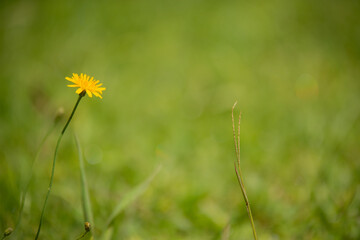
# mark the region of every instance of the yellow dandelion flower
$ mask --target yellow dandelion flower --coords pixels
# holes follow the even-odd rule
[[[81,93],[85,94],[85,92],[87,93],[89,97],[93,97],[91,96],[94,95],[102,99],[101,92],[107,89],[103,87],[101,87],[102,83],[99,84],[99,80],[94,80],[94,77],[87,76],[86,74],[81,73],[80,75],[73,73],[73,75],[71,78],[67,77],[65,79],[75,84],[70,85],[66,85],[69,87],[79,87],[76,91],[77,94],[81,94]]]

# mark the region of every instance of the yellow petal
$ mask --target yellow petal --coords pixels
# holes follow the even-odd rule
[[[99,93],[95,92],[93,92],[94,95],[98,97],[102,97],[101,96]]]
[[[74,83],[76,83],[78,82],[73,79],[66,77],[65,79]]]
[[[81,88],[80,88],[76,90],[76,93],[79,94],[84,90]]]
[[[92,95],[91,91],[90,91],[86,89],[86,93],[90,96],[88,97],[92,97]]]

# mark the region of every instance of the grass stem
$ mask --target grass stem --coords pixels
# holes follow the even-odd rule
[[[237,103],[238,102],[235,102],[232,108],[232,118],[233,134],[234,138],[235,150],[237,161],[234,161],[234,165],[235,171],[237,178],[246,206],[248,214],[250,220],[254,238],[256,240],[258,239],[253,218],[249,201],[246,192],[242,175],[240,164],[240,132],[241,112],[239,114],[238,129],[237,137],[236,134],[234,116],[234,109]]]

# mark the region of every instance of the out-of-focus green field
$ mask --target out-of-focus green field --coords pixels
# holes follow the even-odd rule
[[[73,134],[77,134],[83,147],[86,162],[85,166],[94,214],[95,237],[103,234],[107,219],[118,202],[151,174],[159,164],[163,168],[142,196],[127,207],[113,223],[113,239],[221,239],[223,230],[230,223],[230,239],[252,239],[252,233],[244,202],[233,169],[234,153],[231,122],[231,106],[238,99],[237,111],[242,110],[241,139],[241,165],[259,239],[359,239],[360,235],[360,11],[360,1],[288,1],[284,0],[262,1],[85,1],[3,1],[0,6],[0,230],[16,226],[21,196],[31,174],[31,166],[42,139],[52,126],[57,108],[64,107],[65,115],[46,141],[34,166],[34,172],[26,200],[21,224],[11,239],[34,239],[49,180],[53,154],[57,138],[77,98],[73,88],[67,88],[65,77],[75,73],[87,73],[102,81],[107,89],[103,99],[84,97],[60,146],[53,188],[46,211],[40,239],[76,239],[83,231],[83,218],[81,205],[79,164]]]

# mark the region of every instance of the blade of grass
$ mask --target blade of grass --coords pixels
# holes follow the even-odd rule
[[[76,144],[78,154],[80,171],[81,183],[81,193],[82,205],[84,216],[84,222],[89,222],[94,226],[93,212],[92,209],[91,205],[89,192],[88,185],[86,178],[85,169],[84,164],[83,153],[78,137],[74,133],[74,137]]]
[[[116,206],[106,223],[106,227],[107,229],[114,220],[127,206],[133,202],[139,197],[146,191],[149,185],[157,174],[159,173],[161,169],[161,165],[159,165],[151,175],[142,183],[133,189],[122,198]]]

